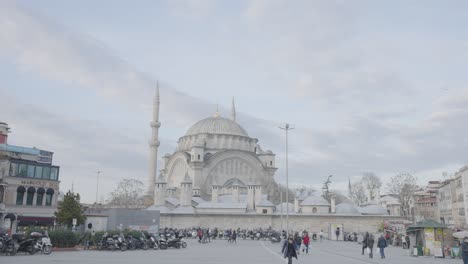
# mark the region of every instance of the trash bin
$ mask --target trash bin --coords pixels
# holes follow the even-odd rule
[[[456,246],[453,246],[451,250],[451,257],[454,258],[459,258],[460,256],[460,247]]]
[[[417,246],[417,251],[418,255],[417,253],[418,256],[423,256],[424,254],[423,247],[421,246]]]

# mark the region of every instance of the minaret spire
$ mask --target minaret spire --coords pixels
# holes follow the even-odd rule
[[[160,144],[158,135],[161,124],[159,121],[159,110],[160,104],[159,85],[159,81],[157,81],[156,86],[156,90],[153,102],[153,112],[152,121],[150,122],[150,126],[152,130],[152,134],[149,143],[150,148],[149,169],[147,179],[147,191],[146,195],[149,197],[154,198],[155,184],[156,179],[157,175],[157,160],[158,148]]]
[[[348,185],[348,195],[351,200],[352,198],[352,186],[351,181],[349,176],[348,178],[348,182],[349,180]]]
[[[231,117],[233,121],[236,121],[236,113],[235,104],[234,97],[232,97],[232,101],[231,112]]]

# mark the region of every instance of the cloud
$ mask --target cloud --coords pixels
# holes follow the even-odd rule
[[[249,36],[256,36],[245,52],[252,55],[272,78],[289,84],[271,88],[272,93],[276,89],[286,103],[298,109],[302,121],[290,135],[290,178],[293,183],[320,182],[331,173],[338,182],[369,170],[385,176],[400,172],[436,171],[450,164],[460,164],[467,155],[468,143],[463,132],[467,130],[465,105],[468,97],[463,85],[447,84],[450,88],[457,87],[460,91],[443,97],[431,92],[432,85],[420,87],[419,75],[408,75],[402,59],[395,55],[401,47],[381,36],[388,32],[367,34],[359,30],[360,15],[367,10],[353,4],[346,5],[303,1],[303,5],[274,1],[252,1],[239,16]],[[76,89],[121,107],[132,116],[150,115],[156,78],[125,62],[105,43],[61,26],[34,12],[11,2],[0,2],[0,57],[14,62],[23,73],[61,84],[59,89]],[[88,200],[93,201],[94,172],[97,168],[105,171],[103,192],[111,190],[117,179],[131,176],[143,179],[146,177],[148,124],[124,119],[125,125],[103,120],[79,118],[66,112],[54,113],[38,105],[25,105],[17,97],[11,97],[7,107],[0,110],[1,120],[7,120],[15,128],[13,137],[18,144],[29,146],[33,144],[54,151],[57,163],[62,166],[62,178],[68,187],[73,178],[85,179],[76,187],[84,191]],[[165,135],[160,153],[173,152],[178,137],[194,122],[213,113],[215,108],[212,102],[181,93],[169,80],[161,80],[161,132],[172,131]],[[259,138],[262,147],[277,152],[278,180],[284,178],[284,132],[278,129],[279,122],[258,118],[255,113],[239,113],[238,119],[252,137]],[[214,6],[196,6],[198,2],[175,9],[187,9],[181,13],[191,13],[194,8],[202,16],[212,13]],[[9,97],[17,87],[0,87],[1,98]],[[290,111],[273,105],[257,106],[270,108],[274,120],[279,112]],[[135,130],[147,132],[133,135],[124,132],[125,126],[135,126]],[[297,105],[306,102],[306,107]]]

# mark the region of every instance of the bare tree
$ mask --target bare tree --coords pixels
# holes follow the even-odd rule
[[[380,178],[373,173],[371,172],[365,172],[363,175],[362,179],[362,183],[365,189],[365,190],[369,191],[371,201],[372,200],[376,199],[374,198],[380,195],[379,190],[382,185],[382,182]]]
[[[127,208],[132,208],[139,207],[143,206],[144,202],[144,185],[141,181],[134,179],[122,179],[119,183],[116,189],[110,194],[110,198],[108,204],[110,205],[122,207]]]
[[[400,203],[402,204],[403,212],[404,216],[410,215],[410,201],[415,191],[416,191],[420,188],[417,184],[417,179],[414,175],[407,173],[401,173],[396,175],[391,178],[390,182],[387,183],[387,186],[389,193],[398,195]]]
[[[365,192],[365,188],[361,180],[358,182],[352,183],[351,188],[351,195],[350,199],[357,205],[361,205],[366,203],[368,201]]]

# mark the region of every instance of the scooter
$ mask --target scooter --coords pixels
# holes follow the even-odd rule
[[[16,251],[19,252],[25,252],[23,253],[28,254],[32,255],[35,254],[38,250],[36,246],[36,239],[31,238],[27,239],[25,238],[24,234],[13,234],[12,237],[13,240],[16,245]]]

